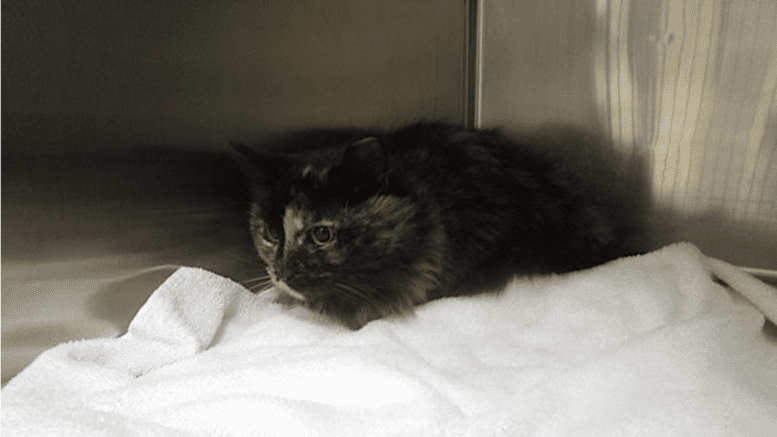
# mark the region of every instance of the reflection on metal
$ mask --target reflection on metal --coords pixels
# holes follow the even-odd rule
[[[484,0],[467,0],[468,6],[468,15],[465,29],[466,51],[464,59],[465,71],[465,93],[464,118],[466,127],[481,127],[481,119],[482,81],[482,75],[483,61],[482,57],[483,47],[483,14]]]
[[[639,124],[633,111],[635,93],[632,81],[632,65],[629,61],[628,45],[630,0],[597,0],[596,5],[596,42],[593,59],[595,96],[597,109],[605,126],[605,130],[610,133],[614,143],[625,150],[631,149],[639,140],[634,126]]]
[[[626,148],[635,143],[652,154],[653,191],[659,202],[683,212],[696,213],[717,209],[733,219],[757,223],[771,233],[777,233],[777,117],[777,6],[773,1],[747,0],[734,2],[687,0],[640,1],[602,0],[597,5],[601,33],[607,35],[603,61],[597,56],[597,68],[609,79],[597,81],[597,96],[609,96],[597,102],[617,143]]]
[[[477,118],[482,127],[503,127],[509,130],[524,130],[549,122],[591,127],[599,129],[602,124],[594,96],[592,59],[594,55],[596,31],[595,0],[553,0],[535,1],[489,0],[479,2],[478,19],[480,56]]]

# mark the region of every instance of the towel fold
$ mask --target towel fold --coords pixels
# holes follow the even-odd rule
[[[67,436],[159,435],[163,436],[400,435],[542,436],[571,435],[766,435],[777,427],[777,342],[764,332],[765,314],[773,320],[777,314],[777,291],[721,261],[705,257],[691,244],[677,244],[643,256],[620,259],[597,268],[570,274],[513,281],[502,293],[437,300],[419,307],[413,315],[373,321],[355,333],[303,308],[285,310],[272,302],[273,290],[255,296],[236,283],[200,269],[181,268],[153,293],[121,338],[70,342],[45,352],[3,389],[2,428],[8,435]],[[712,281],[713,273],[731,286],[732,290]]]

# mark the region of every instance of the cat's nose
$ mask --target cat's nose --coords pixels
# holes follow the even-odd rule
[[[295,276],[292,269],[285,265],[278,265],[275,270],[275,274],[278,281],[287,281],[291,279]]]

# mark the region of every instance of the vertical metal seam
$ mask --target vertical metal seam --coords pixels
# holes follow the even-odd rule
[[[467,128],[480,127],[481,119],[480,113],[482,94],[482,34],[483,30],[482,19],[482,0],[465,0],[466,15],[465,19],[464,69],[464,123]]]

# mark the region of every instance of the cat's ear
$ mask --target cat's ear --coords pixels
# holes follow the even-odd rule
[[[269,177],[272,166],[268,164],[268,159],[264,156],[250,147],[244,145],[236,142],[230,142],[231,148],[231,156],[241,169],[246,177],[250,180],[258,184],[262,184],[266,183]]]
[[[248,146],[232,141],[230,141],[231,150],[231,155],[234,160],[244,171],[258,164],[262,160],[259,154]]]
[[[345,150],[340,165],[350,172],[356,173],[375,181],[381,180],[386,175],[387,159],[386,152],[380,140],[376,137],[368,137],[350,144]]]

